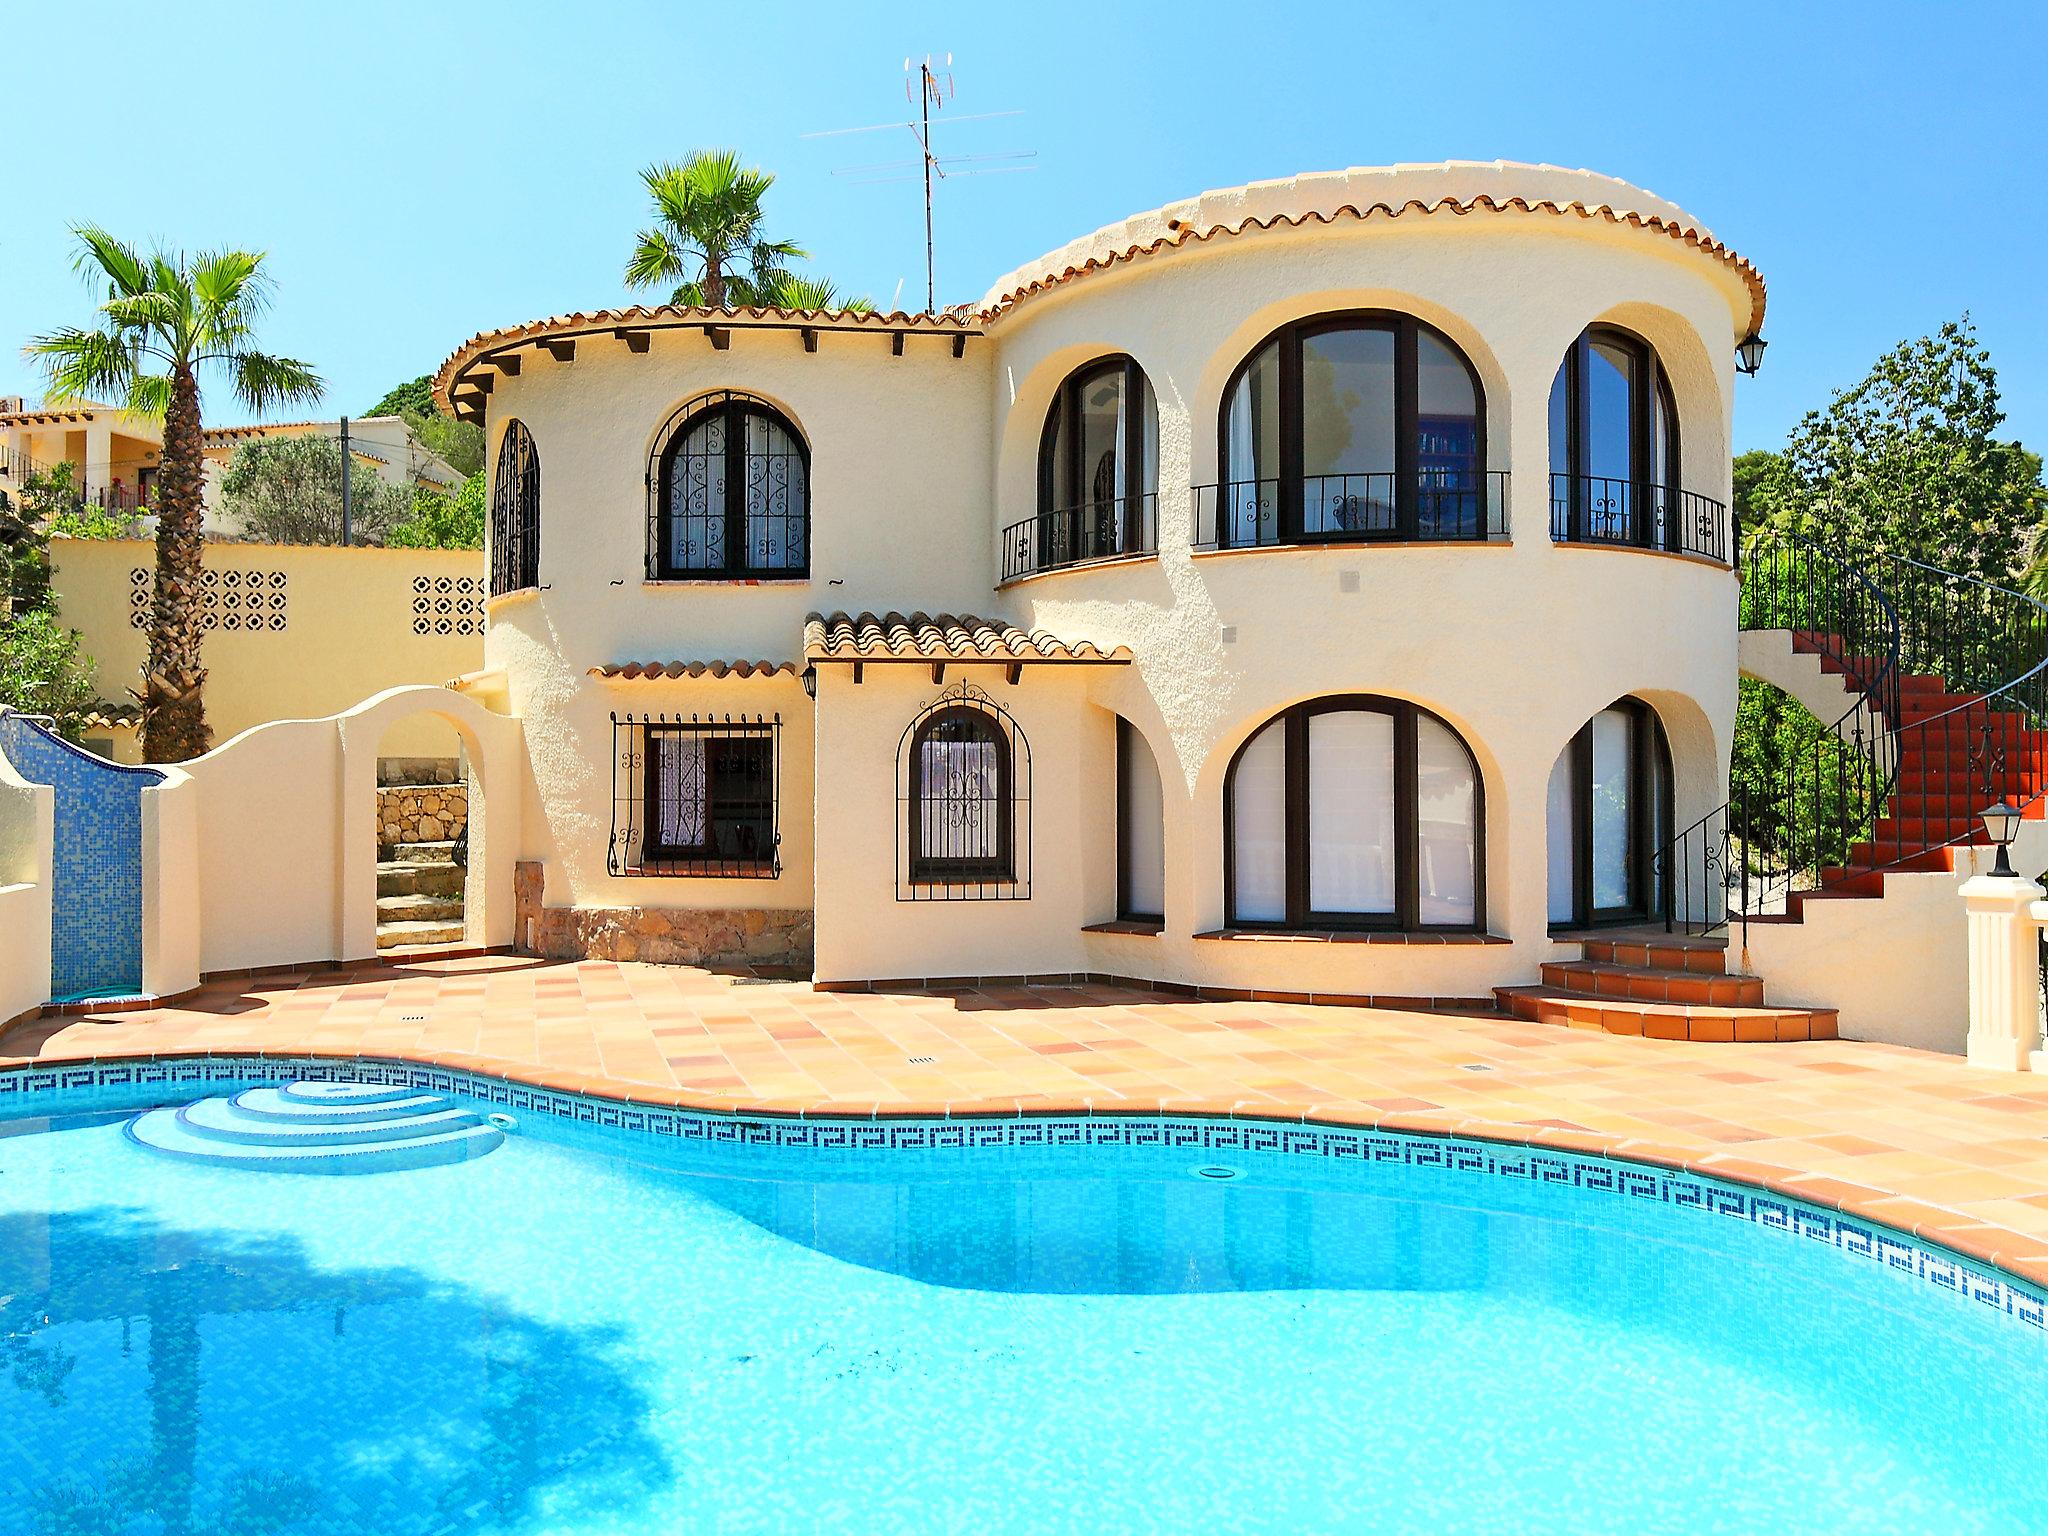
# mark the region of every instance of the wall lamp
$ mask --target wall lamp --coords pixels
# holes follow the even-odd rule
[[[805,693],[810,700],[815,701],[817,696],[818,680],[818,673],[815,665],[806,665],[800,676]]]
[[[1990,872],[1994,877],[2017,878],[2016,872],[2009,860],[2008,849],[2015,839],[2023,813],[2022,808],[2002,799],[1999,803],[1978,813],[1997,851],[1994,864]]]
[[[1743,374],[1753,376],[1758,372],[1768,343],[1757,332],[1751,332],[1737,344],[1738,367]]]

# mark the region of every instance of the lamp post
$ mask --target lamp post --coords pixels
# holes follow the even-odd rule
[[[1979,814],[1989,836],[1996,847],[1995,861],[1990,875],[1997,878],[2019,878],[2009,859],[2008,851],[2017,834],[2018,827],[2023,815],[2023,809],[2004,799],[1996,804],[1983,810]]]
[[[1757,332],[1751,332],[1737,344],[1738,367],[1743,374],[1753,376],[1759,371],[1764,352],[1768,344]]]

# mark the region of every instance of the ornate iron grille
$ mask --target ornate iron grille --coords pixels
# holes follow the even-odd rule
[[[808,570],[809,494],[808,449],[793,423],[765,402],[735,391],[696,399],[673,415],[658,434],[647,474],[648,498],[647,568],[650,579],[752,579],[804,576]]]
[[[497,460],[491,511],[491,596],[538,586],[540,471],[538,454],[529,431],[516,419],[508,423]]]
[[[1031,763],[1029,745],[1016,721],[979,688],[963,681],[928,704],[905,730],[898,747],[897,899],[906,901],[1029,900],[1031,879]]]
[[[613,819],[606,866],[612,875],[775,878],[780,875],[779,847],[780,717],[673,715],[613,716]]]
[[[1033,573],[1106,560],[1157,553],[1157,493],[1109,498],[1043,512],[1002,529],[1002,580],[1009,581]]]

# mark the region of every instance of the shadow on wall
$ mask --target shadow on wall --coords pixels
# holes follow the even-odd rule
[[[567,1329],[521,1316],[488,1298],[406,1267],[342,1269],[313,1263],[293,1239],[170,1227],[133,1210],[101,1207],[54,1215],[16,1214],[0,1220],[0,1304],[7,1324],[0,1354],[14,1388],[4,1412],[25,1474],[0,1485],[0,1528],[59,1536],[145,1528],[188,1536],[292,1530],[373,1530],[396,1536],[475,1528],[580,1527],[585,1519],[627,1519],[674,1476],[667,1452],[644,1429],[649,1399],[606,1354],[610,1328]]]
[[[140,994],[143,986],[142,792],[164,781],[161,771],[112,764],[74,747],[24,715],[0,714],[0,747],[23,780],[55,789],[55,829],[51,886],[52,913],[50,998],[56,1002]]]

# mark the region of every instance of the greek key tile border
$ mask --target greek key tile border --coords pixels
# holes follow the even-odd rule
[[[0,1118],[36,1114],[41,1094],[114,1090],[139,1091],[309,1079],[360,1082],[451,1094],[489,1105],[601,1128],[711,1146],[857,1153],[870,1152],[1120,1147],[1211,1154],[1276,1153],[1423,1170],[1470,1173],[1644,1200],[1791,1233],[1918,1279],[1960,1303],[1986,1307],[2048,1335],[2048,1292],[1882,1225],[1745,1186],[1652,1167],[1502,1143],[1272,1122],[1105,1116],[1004,1120],[801,1121],[637,1105],[524,1085],[487,1075],[395,1061],[226,1056],[183,1060],[118,1062],[0,1070]]]

